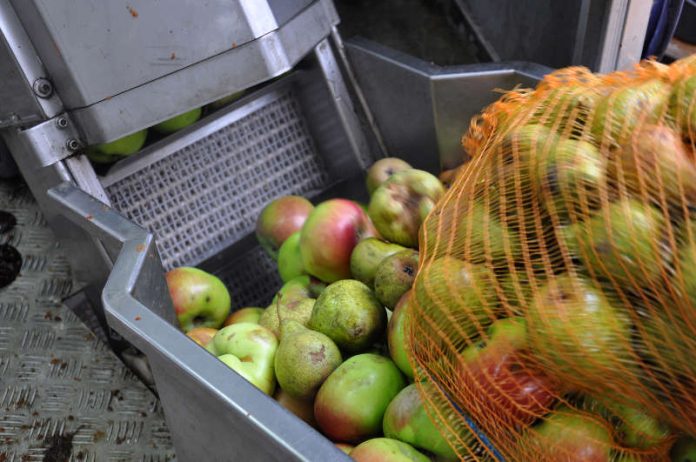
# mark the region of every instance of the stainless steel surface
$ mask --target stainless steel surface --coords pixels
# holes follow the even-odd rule
[[[79,135],[75,126],[67,114],[50,120],[45,121],[19,132],[19,136],[24,146],[22,150],[29,150],[36,154],[35,162],[37,167],[45,167],[53,164],[73,154],[79,147],[80,142],[78,141]],[[76,147],[71,145],[73,142],[79,145]],[[61,123],[56,123],[59,119]]]
[[[0,290],[0,459],[7,462],[42,460],[163,462],[174,459],[175,454],[159,401],[116,357],[107,345],[96,337],[61,300],[75,289],[65,249],[59,246],[28,189],[18,182],[0,182],[0,209],[13,213],[18,223],[14,230],[0,237],[0,242],[15,245],[23,256],[23,263],[19,277],[12,285]]]
[[[387,148],[387,154],[403,158],[418,168],[434,171],[459,165],[467,158],[460,145],[461,136],[467,131],[470,118],[501,95],[495,89],[511,89],[517,85],[532,86],[551,69],[528,63],[496,63],[441,67],[433,65],[367,41],[355,39],[346,43],[346,50],[359,84],[372,111]]]
[[[290,69],[328,35],[338,19],[330,0],[295,1],[283,6],[255,0],[214,0],[203,4],[187,1],[181,8],[171,8],[165,1],[134,4],[120,0],[103,5],[95,0],[32,0],[13,2],[62,100],[80,126],[87,144],[110,141],[276,76]],[[286,21],[279,24],[274,13]]]
[[[57,208],[76,224],[107,241],[109,246],[121,244],[121,249],[103,293],[103,300],[109,323],[148,356],[157,384],[160,397],[166,410],[166,417],[175,442],[178,457],[182,460],[289,460],[336,461],[349,459],[330,442],[302,421],[285,410],[207,352],[188,339],[176,328],[163,320],[148,308],[152,303],[162,303],[162,299],[150,290],[151,276],[162,273],[161,263],[154,250],[154,237],[67,182],[49,191]],[[86,214],[93,218],[85,221]]]
[[[0,110],[0,128],[9,126],[24,125],[55,116],[62,110],[62,105],[54,93],[45,91],[46,85],[52,87],[51,82],[47,80],[47,73],[39,60],[30,40],[8,0],[0,0],[0,78],[2,82],[0,89],[0,99],[2,103]]]

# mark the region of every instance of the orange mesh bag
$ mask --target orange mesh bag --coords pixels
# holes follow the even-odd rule
[[[421,264],[408,305],[409,357],[428,412],[459,456],[466,460],[575,461],[639,461],[668,460],[669,447],[680,434],[696,434],[696,57],[667,66],[646,60],[631,71],[599,76],[581,68],[566,68],[549,75],[533,90],[516,89],[506,94],[474,120],[462,142],[472,160],[458,170],[447,192],[421,228]]]

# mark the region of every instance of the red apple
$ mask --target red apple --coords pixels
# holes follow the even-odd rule
[[[520,427],[528,425],[549,411],[559,393],[553,381],[540,371],[535,369],[523,359],[528,347],[525,322],[523,318],[508,318],[496,321],[488,330],[488,340],[469,346],[462,354],[463,363],[459,377],[462,383],[459,389],[468,390],[468,403],[464,403],[466,408],[475,408],[481,417],[496,416],[500,423]]]
[[[350,454],[350,453],[354,448],[354,446],[346,443],[335,443],[335,446],[346,454]]]
[[[395,439],[387,438],[373,438],[362,443],[353,449],[350,454],[351,458],[358,462],[428,462],[431,460],[408,444]]]
[[[351,278],[350,260],[353,249],[362,238],[375,237],[377,233],[366,213],[356,202],[344,199],[332,199],[318,205],[311,213],[302,229],[300,237],[300,249],[305,270],[310,274],[326,282],[334,282],[341,279]]]
[[[256,225],[256,235],[258,240],[261,245],[274,260],[277,259],[280,246],[294,233],[300,230],[314,207],[307,199],[299,196],[284,196],[271,202],[263,209],[258,218]]]
[[[219,328],[229,314],[231,303],[230,294],[222,281],[215,276],[199,269],[191,267],[181,267],[170,270],[166,275],[166,280],[178,321],[183,331],[187,332],[195,327],[202,327]]]
[[[367,171],[366,183],[369,194],[372,194],[376,189],[393,175],[398,172],[414,168],[410,164],[398,158],[390,157],[377,160]]]

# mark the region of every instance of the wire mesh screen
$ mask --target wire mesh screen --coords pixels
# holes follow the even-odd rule
[[[257,217],[264,205],[274,198],[289,194],[304,195],[325,185],[329,176],[315,148],[295,96],[289,91],[256,111],[109,186],[107,192],[115,208],[140,225],[156,233],[163,263],[166,269],[199,262],[252,231]]]

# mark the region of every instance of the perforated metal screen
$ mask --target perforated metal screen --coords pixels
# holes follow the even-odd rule
[[[108,186],[106,190],[114,207],[139,224],[155,232],[165,269],[199,262],[252,231],[259,212],[271,199],[288,194],[304,195],[325,185],[329,178],[325,168],[314,146],[297,101],[291,92],[270,101],[254,112],[144,168]]]

